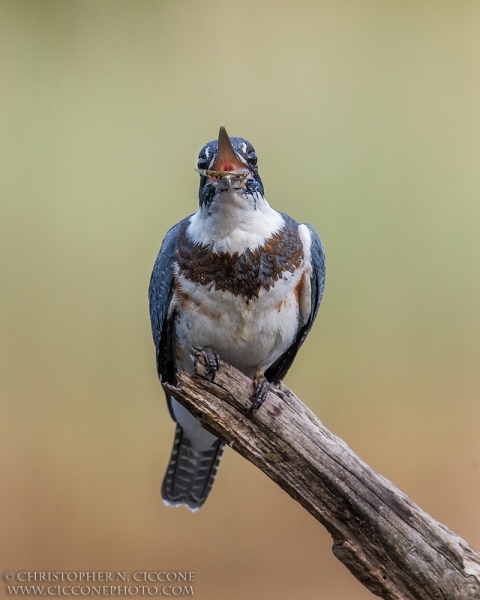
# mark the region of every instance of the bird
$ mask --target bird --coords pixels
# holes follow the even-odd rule
[[[319,234],[311,224],[297,222],[289,216],[270,207],[264,195],[264,187],[259,174],[257,155],[252,144],[242,137],[230,137],[222,124],[217,139],[207,143],[199,152],[197,170],[200,176],[198,210],[175,225],[167,232],[154,265],[149,288],[150,315],[156,354],[157,371],[160,381],[175,385],[179,370],[193,375],[195,355],[198,351],[204,351],[212,381],[222,359],[253,380],[251,418],[261,408],[270,387],[284,378],[313,324],[321,302],[325,280],[325,255]],[[167,506],[185,506],[195,512],[203,505],[213,485],[224,447],[223,441],[205,429],[187,409],[166,391],[168,409],[176,425],[172,451],[161,489],[162,499]]]

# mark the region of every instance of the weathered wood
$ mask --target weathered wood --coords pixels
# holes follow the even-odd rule
[[[232,367],[222,362],[213,382],[208,380],[203,353],[198,353],[195,376],[179,373],[177,387],[165,385],[169,392],[201,421],[206,428],[223,438],[235,450],[258,467],[296,500],[327,528],[334,540],[333,553],[374,594],[388,600],[480,600],[480,555],[461,538],[433,519],[390,482],[370,468],[353,453],[344,442],[326,429],[315,415],[283,384],[270,391],[264,404],[253,416],[248,413],[253,389],[252,381]]]

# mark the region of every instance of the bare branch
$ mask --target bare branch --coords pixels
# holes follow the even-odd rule
[[[164,384],[169,392],[186,407],[211,431],[225,440],[239,453],[258,467],[297,501],[328,529],[334,540],[333,553],[374,594],[388,600],[480,600],[480,555],[462,539],[432,518],[385,478],[375,472],[356,456],[343,441],[327,430],[313,413],[283,384],[271,390],[264,404],[253,416],[248,414],[253,388],[251,380],[223,361],[213,383],[208,380],[204,355],[198,353],[195,376],[179,373],[177,387]]]

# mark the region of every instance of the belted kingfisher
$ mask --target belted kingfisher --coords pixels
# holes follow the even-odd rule
[[[195,351],[205,350],[212,378],[218,368],[219,357],[234,366],[253,380],[252,412],[260,407],[271,383],[276,384],[285,376],[314,322],[323,292],[325,276],[324,252],[319,235],[310,224],[299,224],[287,215],[276,211],[267,203],[257,165],[257,156],[251,143],[240,137],[229,137],[223,125],[217,139],[206,144],[200,151],[197,170],[200,174],[199,207],[197,212],[178,223],[167,233],[154,266],[149,289],[150,311],[158,374],[161,381],[175,384],[177,369],[193,374]],[[185,505],[195,512],[203,505],[212,487],[225,444],[207,430],[179,403],[167,394],[168,409],[177,426],[171,457],[162,485],[162,497],[166,505]]]

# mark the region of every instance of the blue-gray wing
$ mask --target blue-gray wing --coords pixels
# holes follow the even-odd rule
[[[178,242],[179,233],[183,222],[180,222],[168,231],[164,239],[154,266],[150,282],[149,293],[150,314],[153,338],[156,348],[157,370],[160,380],[175,384],[175,376],[176,372],[173,351],[173,315],[168,319],[168,310],[172,299],[173,289],[173,270]]]
[[[284,378],[286,374],[293,362],[298,351],[312,327],[318,312],[323,293],[325,281],[325,256],[321,240],[315,228],[309,224],[305,224],[310,233],[311,239],[310,258],[312,267],[312,271],[310,280],[311,286],[311,309],[309,317],[306,323],[300,328],[294,341],[284,354],[277,359],[265,372],[265,377],[270,381],[276,383]]]

